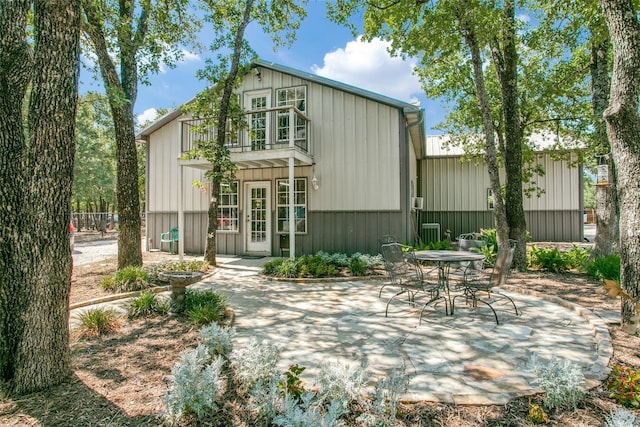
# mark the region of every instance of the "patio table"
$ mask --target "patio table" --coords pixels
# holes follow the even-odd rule
[[[442,250],[425,250],[423,251],[417,251],[414,253],[417,260],[434,262],[438,268],[438,282],[441,288],[445,290],[450,310],[448,311],[453,314],[452,307],[449,284],[449,273],[451,264],[455,263],[466,262],[483,261],[486,257],[481,254],[468,251]]]

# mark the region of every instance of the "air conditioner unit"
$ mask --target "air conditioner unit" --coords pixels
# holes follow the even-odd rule
[[[412,197],[411,202],[411,209],[416,210],[423,210],[423,198],[421,197]]]

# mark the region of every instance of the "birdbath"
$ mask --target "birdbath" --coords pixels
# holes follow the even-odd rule
[[[190,272],[173,271],[169,272],[163,272],[159,273],[159,277],[163,280],[168,281],[171,287],[171,292],[170,313],[175,314],[183,312],[185,307],[185,300],[186,286],[194,283],[198,281],[202,278],[203,274],[202,272]]]

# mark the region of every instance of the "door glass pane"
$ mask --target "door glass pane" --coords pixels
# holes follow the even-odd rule
[[[253,188],[251,191],[251,235],[250,237],[252,242],[265,242],[267,239],[267,221],[266,198],[266,189],[262,188]]]

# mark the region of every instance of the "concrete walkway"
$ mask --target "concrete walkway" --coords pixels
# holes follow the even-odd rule
[[[394,293],[390,287],[385,288],[382,299],[378,297],[381,280],[295,282],[270,280],[257,273],[266,259],[221,259],[224,268],[216,269],[215,273],[191,287],[212,289],[228,296],[228,303],[235,313],[236,347],[244,346],[253,336],[281,346],[280,370],[285,371],[291,363],[307,367],[301,378],[311,387],[321,364],[336,362],[353,365],[365,364],[373,380],[382,378],[403,365],[410,380],[404,399],[411,401],[427,400],[458,404],[504,404],[514,397],[540,392],[534,385],[534,377],[528,370],[534,356],[547,361],[554,357],[571,361],[581,365],[586,380],[585,387],[595,387],[606,378],[612,349],[607,325],[602,319],[589,311],[554,297],[522,293],[516,288],[510,288],[507,293],[516,301],[521,314],[517,316],[505,306],[498,308],[501,325],[496,325],[491,311],[485,308],[472,309],[457,301],[455,316],[445,316],[443,305],[427,309],[422,324],[418,325],[418,311],[400,300],[390,306],[388,318],[384,314],[387,299]],[[123,301],[113,301],[105,304],[122,309]]]

